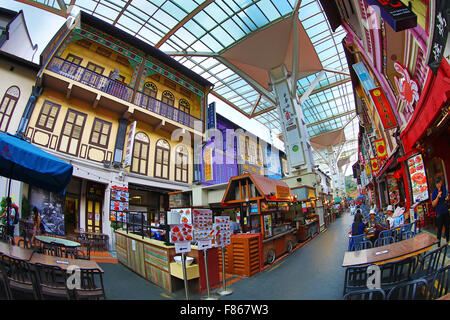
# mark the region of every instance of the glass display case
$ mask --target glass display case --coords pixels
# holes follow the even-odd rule
[[[264,217],[264,238],[268,238],[287,231],[291,228],[291,224],[293,220],[293,216],[290,211],[289,202],[271,202],[261,201],[261,213]]]

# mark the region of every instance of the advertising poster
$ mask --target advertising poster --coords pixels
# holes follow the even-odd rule
[[[222,247],[231,244],[231,230],[230,217],[226,216],[219,216],[215,218],[214,226],[213,226],[215,233],[215,243],[217,247]]]
[[[172,243],[185,242],[189,242],[193,240],[193,230],[192,225],[188,224],[175,224],[170,226],[170,238]]]
[[[47,234],[61,236],[65,236],[65,220],[63,211],[65,206],[65,196],[47,191],[36,187],[30,186],[30,205],[36,207],[39,211],[41,216],[41,220]]]
[[[422,156],[419,153],[410,157],[407,162],[412,186],[413,202],[421,202],[427,200],[429,197],[428,192],[428,188],[425,170]]]
[[[398,203],[400,198],[399,197],[399,187],[397,181],[397,180],[394,176],[394,174],[387,174],[387,180],[388,188],[390,203],[392,205],[394,205]]]

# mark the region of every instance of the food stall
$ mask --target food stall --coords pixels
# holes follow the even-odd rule
[[[297,241],[302,242],[307,240],[313,237],[320,232],[320,224],[319,217],[315,211],[316,196],[314,188],[307,186],[293,187],[291,190],[296,196],[296,202],[291,208],[294,212],[295,216],[294,219],[297,231],[296,235]]]
[[[285,181],[271,179],[260,175],[247,173],[243,175],[232,177],[229,182],[222,201],[222,207],[230,207],[239,208],[241,227],[244,233],[255,234],[260,234],[260,260],[261,268],[264,263],[270,264],[274,262],[276,258],[286,252],[291,252],[296,242],[295,235],[296,229],[293,227],[294,217],[290,209],[290,205],[294,197]]]

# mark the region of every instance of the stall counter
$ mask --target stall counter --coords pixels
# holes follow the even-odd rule
[[[184,284],[179,278],[179,266],[173,265],[176,254],[174,245],[166,245],[164,241],[147,238],[121,230],[115,230],[116,244],[116,250],[118,261],[147,280],[165,289],[170,292],[174,292],[183,288]],[[189,267],[190,280],[188,281],[190,290],[200,294],[206,291],[206,281],[204,259],[202,250],[198,250],[197,246],[191,245],[191,252],[185,254],[195,259]],[[218,260],[218,249],[213,247],[207,251],[209,281],[211,290],[212,289],[220,286],[220,282]]]

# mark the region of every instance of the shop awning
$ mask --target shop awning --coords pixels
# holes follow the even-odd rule
[[[17,136],[6,133],[0,133],[0,175],[5,177],[24,182],[42,189],[57,193],[63,193],[66,187],[72,179],[73,166],[70,164],[42,150],[38,147]]]
[[[260,175],[248,173],[243,175],[232,177],[229,182],[226,191],[222,200],[223,204],[240,201],[241,202],[252,201],[256,199],[264,199],[268,201],[292,201],[294,195],[287,184],[281,180],[277,180],[265,177]],[[256,188],[256,194],[248,194],[245,188],[253,184]],[[237,195],[242,196],[242,198],[238,198]],[[241,190],[238,190],[240,186]],[[250,186],[248,190],[251,190]]]

